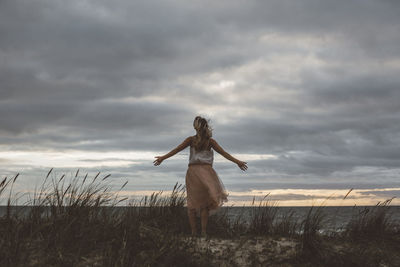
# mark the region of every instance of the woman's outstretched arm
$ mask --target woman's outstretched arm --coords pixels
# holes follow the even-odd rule
[[[191,141],[191,137],[187,137],[182,143],[168,153],[162,156],[156,156],[154,162],[153,162],[155,166],[156,166],[160,165],[162,161],[174,155],[184,149],[188,146],[190,145]]]
[[[232,156],[227,152],[212,138],[211,137],[210,141],[213,149],[223,156],[227,159],[237,164],[240,169],[244,171],[248,169],[247,165],[247,162],[244,162],[237,159]]]

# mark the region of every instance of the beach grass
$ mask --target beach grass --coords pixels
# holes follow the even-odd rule
[[[240,215],[233,219],[228,216],[228,208],[209,217],[208,239],[191,238],[185,204],[185,187],[176,183],[171,194],[165,195],[161,192],[156,192],[139,200],[133,200],[118,196],[118,192],[125,187],[126,183],[117,190],[112,190],[109,175],[103,176],[98,172],[94,177],[77,173],[68,179],[65,175],[56,178],[51,169],[40,186],[35,191],[29,201],[17,210],[13,208],[19,195],[13,188],[19,176],[3,179],[0,183],[0,197],[6,198],[6,213],[0,217],[0,266],[224,266],[397,266],[400,262],[400,229],[398,223],[391,219],[390,200],[383,202],[359,212],[355,210],[352,218],[342,231],[333,231],[328,235],[321,232],[326,219],[326,212],[323,205],[309,207],[308,213],[299,219],[294,210],[278,216],[279,207],[266,196],[257,202],[253,200],[253,207],[249,220],[243,220]]]

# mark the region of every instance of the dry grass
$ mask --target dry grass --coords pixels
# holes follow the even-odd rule
[[[69,180],[63,175],[59,178],[53,178],[51,169],[40,186],[22,210],[17,210],[13,206],[19,194],[13,192],[13,186],[19,176],[3,179],[0,183],[0,197],[4,196],[8,198],[6,212],[0,219],[0,266],[211,266],[216,262],[210,250],[201,252],[194,250],[194,241],[187,238],[190,232],[185,205],[185,187],[175,184],[171,195],[164,196],[162,192],[157,192],[138,201],[129,201],[111,190],[109,175],[102,177],[100,173],[91,178],[86,175],[80,175],[78,170]],[[289,237],[299,243],[296,256],[290,256],[284,264],[288,266],[372,266],[397,264],[400,236],[399,228],[390,217],[390,200],[355,214],[343,231],[327,237],[320,233],[325,217],[324,206],[310,207],[309,212],[299,221],[294,211],[278,216],[278,208],[275,203],[268,200],[268,195],[254,207],[248,224],[239,217],[231,220],[228,215],[229,208],[210,217],[208,233],[213,238],[235,239],[244,235],[249,239],[262,236],[267,238]],[[124,207],[116,207],[122,203],[129,203]]]
[[[345,234],[350,238],[354,240],[360,240],[364,241],[369,240],[386,240],[392,236],[396,230],[395,225],[391,218],[390,208],[390,204],[393,199],[389,199],[372,207],[366,207],[362,210],[358,212],[354,212],[351,220],[347,225]]]
[[[184,233],[182,221],[185,217],[183,189],[176,185],[170,197],[163,197],[157,194],[145,198],[139,203],[133,203],[127,208],[115,208],[117,204],[125,200],[112,192],[107,180],[109,176],[101,177],[99,172],[95,177],[89,179],[87,175],[79,177],[78,173],[67,182],[64,175],[57,179],[50,179],[50,171],[39,190],[35,191],[32,200],[26,203],[27,211],[23,216],[12,212],[12,188],[16,179],[4,179],[0,184],[0,193],[9,192],[6,214],[0,218],[0,266],[155,266],[207,266],[207,257],[194,260],[189,251],[190,243],[183,241],[178,235]]]

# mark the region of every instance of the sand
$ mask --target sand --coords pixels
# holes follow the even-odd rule
[[[291,264],[285,264],[289,259],[294,257],[296,252],[297,241],[284,238],[276,238],[276,239],[264,237],[245,237],[238,239],[199,238],[192,239],[195,245],[193,249],[194,255],[198,255],[207,253],[215,266],[292,266]]]

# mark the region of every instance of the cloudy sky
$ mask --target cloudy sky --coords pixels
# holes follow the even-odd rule
[[[53,166],[55,176],[65,173],[70,176],[78,170],[93,176],[98,172],[111,175],[112,184],[116,186],[128,181],[124,195],[137,196],[160,190],[169,191],[176,182],[184,183],[188,157],[187,150],[155,167],[152,163],[154,156],[165,154],[194,132],[192,121],[197,114],[210,118],[214,137],[222,147],[236,157],[248,162],[249,170],[243,173],[236,165],[217,155],[214,166],[230,195],[229,204],[237,205],[268,193],[282,205],[305,205],[330,197],[328,204],[364,205],[400,195],[400,1],[349,0],[323,1],[312,0],[224,1],[165,1],[0,0],[0,174],[2,178],[20,173],[15,190],[30,193]],[[355,188],[346,201],[340,200],[350,188]],[[393,203],[400,204],[396,198]]]

